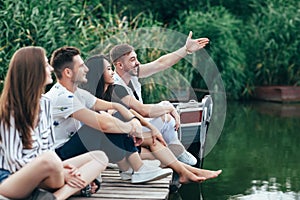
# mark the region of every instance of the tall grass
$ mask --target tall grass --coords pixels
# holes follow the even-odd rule
[[[32,45],[35,46],[41,46],[46,49],[48,56],[57,48],[67,45],[78,47],[82,52],[84,58],[90,55],[91,51],[110,37],[115,34],[128,32],[144,26],[154,26],[159,23],[152,19],[151,16],[141,13],[132,18],[123,15],[123,11],[116,12],[110,8],[106,10],[99,1],[91,1],[85,0],[81,1],[71,0],[58,0],[54,1],[48,0],[44,1],[34,0],[26,0],[22,1],[14,0],[5,0],[0,3],[0,36],[0,79],[2,83],[5,77],[9,61],[15,51],[21,47]]]
[[[141,62],[144,63],[155,59],[162,55],[178,48],[183,44],[184,40],[177,41],[157,32],[151,32],[152,36],[147,33],[138,31],[141,27],[167,27],[187,35],[191,29],[194,33],[194,37],[209,37],[211,42],[206,48],[219,70],[225,85],[228,97],[237,99],[249,95],[256,85],[284,84],[289,85],[299,85],[300,75],[299,57],[300,51],[299,45],[300,41],[300,35],[298,29],[300,25],[300,3],[296,0],[267,0],[263,2],[256,0],[247,0],[243,2],[236,0],[223,1],[219,0],[206,1],[202,2],[191,0],[184,3],[176,2],[177,10],[170,19],[175,21],[164,24],[155,19],[158,15],[162,18],[163,13],[154,13],[162,8],[155,4],[149,12],[142,12],[149,2],[142,5],[135,4],[134,13],[130,7],[132,2],[127,4],[120,2],[114,4],[114,0],[103,2],[96,0],[58,0],[54,1],[48,0],[43,1],[33,0],[2,0],[0,4],[0,83],[2,83],[5,77],[9,61],[16,50],[21,47],[31,45],[45,47],[48,57],[56,48],[66,45],[76,46],[81,49],[84,58],[96,53],[106,53],[115,43],[127,42],[133,45],[137,50]],[[164,73],[158,78],[166,81],[162,84],[157,84],[153,77],[146,80],[147,84],[144,85],[144,94],[150,102],[162,100],[170,97],[169,87],[192,85],[190,86],[197,88],[207,89],[207,85],[196,70],[192,67],[190,62],[183,60],[172,68],[186,78],[183,82],[169,71]],[[161,0],[164,7],[174,1]],[[163,45],[171,43],[168,47]],[[180,20],[176,25],[176,20]],[[248,16],[241,17],[244,14]]]
[[[300,85],[300,60],[299,56],[300,52],[300,36],[299,32],[300,22],[300,1],[293,2],[285,0],[266,0],[268,1],[261,2],[255,1],[250,5],[256,12],[252,14],[244,29],[244,36],[241,42],[243,48],[247,55],[247,67],[248,83],[255,85]]]

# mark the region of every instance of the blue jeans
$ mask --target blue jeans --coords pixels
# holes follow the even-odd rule
[[[4,169],[0,169],[0,183],[1,183],[10,176],[11,173],[9,171]]]

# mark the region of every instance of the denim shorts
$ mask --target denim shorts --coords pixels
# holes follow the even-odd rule
[[[108,157],[110,161],[114,163],[119,161],[135,152],[139,152],[141,150],[134,146],[133,139],[126,134],[104,134],[97,130],[85,125],[83,125],[64,145],[54,150],[62,160],[65,160],[90,151],[97,150],[101,150],[105,152]]]
[[[10,176],[11,173],[9,171],[4,169],[0,169],[0,183],[1,183]]]

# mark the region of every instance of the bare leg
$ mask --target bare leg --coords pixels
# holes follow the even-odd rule
[[[148,148],[142,147],[141,150],[140,156],[142,160],[154,160],[155,158],[152,153]]]
[[[120,170],[123,171],[127,171],[129,169],[130,165],[127,160],[127,158],[122,159],[121,161],[117,162],[117,164]]]
[[[64,164],[69,164],[73,165],[77,167],[81,173],[81,176],[83,180],[87,183],[89,183],[93,181],[106,167],[108,163],[108,159],[106,155],[103,152],[99,151],[94,151],[69,159],[65,161],[64,160]],[[81,189],[79,188],[73,188],[66,184],[64,186],[54,193],[58,200],[62,199],[66,199]]]
[[[201,169],[193,167],[184,163],[182,163],[186,169],[187,169],[195,174],[197,174],[199,176],[205,177],[207,181],[207,179],[215,178],[220,174],[222,173],[222,170],[216,170],[218,171],[211,170]]]
[[[41,186],[48,188],[56,189],[61,187],[64,185],[64,181],[63,168],[62,163],[58,156],[53,152],[46,152],[39,156],[12,175],[7,179],[0,185],[0,194],[8,198],[17,199],[23,199],[29,196],[36,187]]]
[[[135,153],[133,153],[127,158],[125,158],[117,163],[120,170],[122,171],[126,171],[131,167],[134,171],[138,171],[138,170],[143,164],[143,163],[140,156],[136,151]]]
[[[138,171],[143,164],[143,163],[140,156],[137,152],[133,153],[127,158],[127,159],[130,165],[135,172]]]
[[[167,148],[157,141],[155,146],[154,144],[153,146],[152,139],[149,135],[145,135],[145,139],[143,145],[148,146],[149,146],[153,154],[157,159],[161,161],[162,164],[171,168],[178,173],[180,177],[179,181],[181,182],[179,183],[197,182],[201,182],[207,179],[216,177],[222,172],[218,171],[214,171],[199,169],[196,168],[185,164],[177,160],[173,153]]]

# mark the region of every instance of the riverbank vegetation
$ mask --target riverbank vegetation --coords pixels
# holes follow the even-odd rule
[[[200,2],[195,0],[182,1],[170,0],[162,0],[156,3],[145,1],[111,0],[103,2],[98,0],[62,0],[50,1],[26,0],[22,1],[12,0],[5,0],[0,2],[0,81],[4,80],[9,60],[15,51],[22,46],[34,45],[44,47],[50,55],[54,49],[66,45],[76,46],[81,49],[84,57],[88,56],[96,47],[103,46],[111,36],[118,35],[117,41],[127,33],[146,27],[160,27],[180,32],[187,35],[191,29],[194,33],[194,37],[208,37],[211,42],[206,49],[221,73],[228,98],[235,99],[243,99],[251,97],[254,87],[260,85],[300,85],[300,36],[299,32],[300,22],[300,2],[296,0],[266,0],[262,2],[258,0],[247,0],[243,1],[233,0],[224,1],[220,0],[209,0]],[[181,62],[173,68],[184,75],[189,83],[194,88],[206,89],[205,84],[189,63]],[[144,91],[151,102],[156,101],[164,96],[165,88],[158,85],[154,91],[154,84],[147,84]],[[141,53],[140,59],[143,63],[167,52],[160,49],[154,48]],[[167,41],[168,37],[159,38],[162,43]]]

